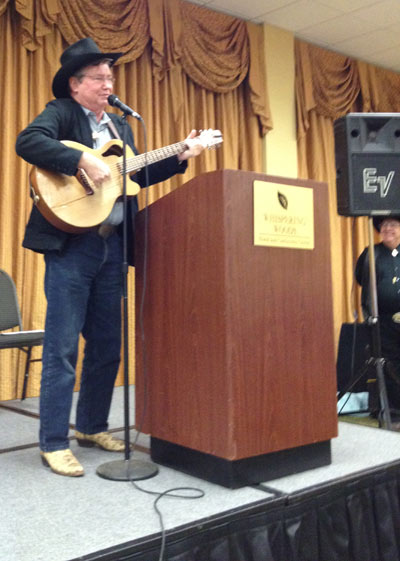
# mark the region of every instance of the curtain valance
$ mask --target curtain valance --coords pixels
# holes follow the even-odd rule
[[[334,120],[347,113],[351,110],[360,94],[360,80],[357,62],[349,57],[297,40],[295,44],[297,105],[298,117],[298,135],[300,139],[309,127],[308,114],[313,109],[320,115]]]
[[[150,41],[152,48],[152,72],[156,79],[162,80],[167,72],[177,68],[185,72],[195,84],[214,93],[225,93],[233,91],[247,78],[250,90],[250,99],[254,114],[259,118],[261,134],[272,128],[266,96],[266,84],[262,27],[180,0],[15,0],[15,9],[23,28],[22,44],[27,50],[34,51],[41,47],[44,36],[51,33],[53,26],[57,27],[68,45],[90,35],[103,51],[125,53],[117,64],[132,62],[141,56]],[[0,16],[5,10],[10,0],[0,0]]]
[[[302,137],[308,129],[309,111],[314,110],[319,115],[330,118],[334,120],[354,110],[365,112],[400,112],[400,75],[387,69],[377,67],[319,47],[297,40],[295,44],[296,68],[296,93],[298,117],[298,137]]]

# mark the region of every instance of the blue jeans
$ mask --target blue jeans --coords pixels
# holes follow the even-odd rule
[[[76,414],[76,429],[83,433],[92,434],[108,430],[107,422],[115,380],[120,362],[121,338],[121,301],[123,281],[122,274],[122,244],[119,235],[115,233],[105,240],[97,234],[90,232],[71,239],[66,248],[61,254],[51,252],[46,255],[45,291],[47,300],[47,310],[43,351],[43,363],[40,398],[40,449],[47,452],[69,448],[68,436],[80,332],[85,340],[85,347],[80,390]]]

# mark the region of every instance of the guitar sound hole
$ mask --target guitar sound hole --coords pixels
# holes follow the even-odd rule
[[[102,154],[103,157],[112,156],[118,156],[118,157],[122,156],[123,151],[122,150],[122,146],[120,146],[116,144],[117,145],[112,145],[104,152]]]

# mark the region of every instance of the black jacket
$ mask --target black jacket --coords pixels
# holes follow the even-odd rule
[[[72,140],[92,148],[92,133],[88,119],[79,104],[71,98],[50,101],[43,112],[38,115],[31,124],[19,134],[16,144],[17,154],[27,161],[35,166],[71,176],[76,174],[78,163],[83,152],[66,146],[58,141],[63,140]],[[67,233],[56,228],[46,220],[34,205],[25,232],[23,246],[36,252],[43,253],[50,251],[61,251],[70,238],[76,235]],[[162,161],[148,166],[149,180],[149,185],[163,181],[178,173],[182,173],[186,170],[187,162],[179,163],[175,155]],[[134,230],[134,218],[137,211],[137,202],[135,197],[128,200],[128,253],[130,264],[133,264]],[[121,117],[110,113],[109,115],[121,137],[123,136],[123,121]],[[133,152],[137,155],[132,130],[128,125],[127,141]],[[145,175],[144,170],[140,170],[133,178],[142,188],[145,184]]]
[[[392,315],[400,310],[400,245],[397,249],[399,253],[394,257],[392,251],[381,242],[374,245],[376,281],[376,285],[379,315]],[[362,288],[361,298],[363,313],[365,319],[372,315],[370,287],[369,249],[367,246],[357,260],[355,271],[355,276],[358,283]]]

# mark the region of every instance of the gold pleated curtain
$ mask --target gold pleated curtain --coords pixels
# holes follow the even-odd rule
[[[376,67],[301,41],[296,39],[295,44],[296,78],[296,95],[298,142],[299,177],[313,179],[327,182],[329,191],[329,214],[331,229],[331,248],[335,337],[337,341],[342,321],[361,320],[359,288],[354,286],[354,269],[355,261],[368,242],[367,217],[342,217],[337,214],[336,175],[334,149],[334,120],[351,112],[400,112],[400,75],[390,71]]]
[[[144,133],[139,122],[131,122],[139,151],[150,150],[184,139],[192,128],[201,129],[213,128],[223,130],[224,142],[220,149],[206,152],[190,162],[187,173],[149,189],[150,203],[198,174],[220,168],[262,171],[262,137],[271,126],[267,101],[262,28],[232,17],[219,14],[181,0],[0,0],[0,69],[1,75],[0,100],[2,123],[0,130],[1,147],[0,158],[1,181],[0,216],[0,267],[10,273],[16,282],[25,329],[43,329],[46,305],[43,290],[43,257],[21,247],[25,225],[31,208],[28,185],[29,166],[16,156],[14,147],[17,134],[38,114],[53,96],[51,90],[52,79],[60,65],[59,60],[62,51],[70,44],[84,37],[92,37],[104,52],[124,52],[115,68],[115,93],[141,114],[146,124],[148,143],[144,146]],[[0,352],[0,400],[13,399],[21,394],[24,356],[16,350]],[[130,373],[134,372],[133,307],[134,275],[129,274],[130,321]],[[28,395],[39,395],[41,363],[35,363],[28,387]]]

